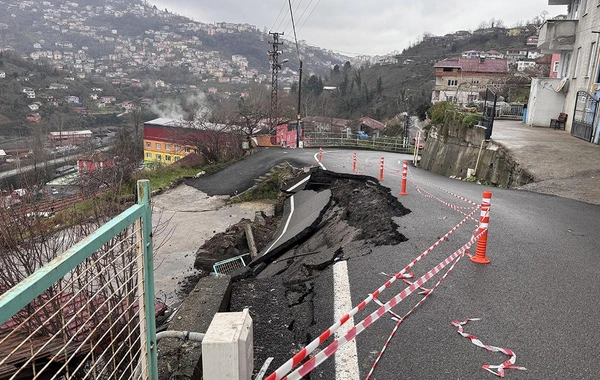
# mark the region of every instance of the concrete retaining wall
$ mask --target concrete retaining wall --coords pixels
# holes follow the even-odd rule
[[[463,179],[467,177],[468,169],[475,169],[475,176],[478,180],[486,182],[499,187],[508,188],[523,185],[533,181],[533,176],[524,170],[514,161],[505,147],[491,140],[485,142],[485,129],[480,127],[467,128],[463,127],[451,128],[446,132],[433,126],[430,131],[419,163],[422,168],[448,177],[453,176]],[[480,155],[480,147],[483,145]]]

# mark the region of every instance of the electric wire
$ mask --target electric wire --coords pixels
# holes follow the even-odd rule
[[[306,12],[310,6],[313,2],[315,0],[310,0],[309,4],[304,8],[304,11],[303,11],[298,19],[298,23],[302,22],[302,18],[303,18]],[[300,28],[297,30],[300,31]],[[306,20],[303,21],[306,22]]]
[[[311,16],[315,10],[318,6],[321,1],[322,0],[318,0],[318,1],[315,5],[312,10],[302,24],[299,28],[298,31],[300,31],[306,23],[307,20],[310,19]],[[312,1],[311,2],[312,4]]]
[[[274,28],[277,22],[278,22],[281,15],[285,7],[286,3],[285,1],[284,1],[280,10],[271,28],[271,30],[275,30],[272,28]]]
[[[286,7],[288,1],[284,0],[284,4],[283,5],[286,9],[286,10],[278,25],[277,26],[276,30],[281,30],[281,28],[283,24],[287,19],[287,17],[289,13],[289,8]],[[285,34],[285,31],[287,30],[285,30],[280,34]],[[288,20],[288,24],[286,24],[289,25],[289,21]],[[286,27],[285,29],[287,29],[287,26]]]

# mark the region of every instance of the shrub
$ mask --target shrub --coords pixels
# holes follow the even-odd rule
[[[476,125],[482,120],[482,116],[480,114],[470,113],[466,113],[463,118],[462,121],[462,126],[464,127],[471,128]]]

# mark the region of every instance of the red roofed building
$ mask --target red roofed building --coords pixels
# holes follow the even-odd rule
[[[102,152],[98,151],[91,154],[85,155],[78,157],[78,171],[81,173],[90,173],[97,170],[100,170],[106,167],[110,167],[114,166],[114,162],[113,158]]]
[[[386,125],[383,123],[374,119],[367,117],[361,117],[361,130],[368,134],[368,135],[376,137],[380,137],[383,133],[385,131]]]
[[[480,99],[479,93],[489,86],[497,87],[504,83],[509,73],[509,65],[507,60],[503,59],[488,59],[484,57],[478,58],[451,58],[440,61],[434,65],[436,77],[435,84],[432,93],[432,102],[447,101],[458,103],[463,105]]]
[[[212,149],[220,149],[223,151],[241,146],[241,136],[237,133],[226,130],[223,126],[207,123],[202,126],[197,125],[192,122],[166,118],[158,118],[144,123],[144,162],[150,164],[164,164],[168,165],[178,161],[191,153],[200,153],[197,146],[202,145]]]

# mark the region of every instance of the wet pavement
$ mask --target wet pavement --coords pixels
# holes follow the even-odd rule
[[[600,146],[571,136],[567,131],[538,127],[531,127],[518,121],[495,120],[492,136],[492,140],[506,147],[515,161],[534,176],[536,182],[520,187],[519,189],[573,199],[595,204],[600,204]]]

